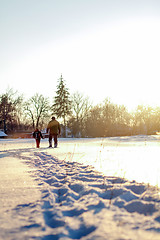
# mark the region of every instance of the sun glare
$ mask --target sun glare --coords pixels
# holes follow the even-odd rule
[[[76,35],[71,35],[63,41],[55,41],[48,42],[43,45],[39,45],[34,49],[27,53],[23,59],[16,60],[3,79],[6,83],[10,79],[10,86],[27,95],[32,95],[37,91],[47,96],[53,96],[57,80],[62,72],[71,92],[79,91],[90,97],[95,104],[100,103],[108,96],[113,102],[127,106],[131,110],[139,104],[159,104],[160,100],[160,96],[158,90],[159,82],[160,48],[159,44],[160,40],[159,25],[159,19],[151,19],[129,19],[124,21],[108,23],[100,26],[98,25],[88,31],[86,30]]]

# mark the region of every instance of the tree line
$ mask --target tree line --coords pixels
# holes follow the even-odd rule
[[[3,129],[5,133],[12,133],[20,131],[32,131],[37,127],[41,129],[46,128],[48,122],[53,115],[57,117],[61,123],[63,130],[63,136],[66,136],[67,129],[71,131],[71,136],[78,137],[96,137],[119,136],[142,134],[153,134],[160,131],[160,107],[155,107],[139,105],[134,112],[130,113],[124,105],[120,105],[113,103],[110,99],[106,98],[103,102],[95,106],[91,104],[89,98],[78,92],[70,95],[69,90],[66,86],[65,81],[62,76],[58,79],[57,90],[52,102],[41,94],[37,93],[26,101],[22,95],[18,95],[18,93],[12,89],[8,89],[5,93],[0,96],[0,129]]]

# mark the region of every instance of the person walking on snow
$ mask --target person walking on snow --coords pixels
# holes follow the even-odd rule
[[[54,146],[56,149],[58,142],[57,137],[58,139],[58,133],[60,136],[61,130],[59,122],[54,118],[56,117],[52,117],[52,120],[48,123],[47,130],[47,134],[49,131],[49,147],[52,147],[52,138],[54,138]]]
[[[40,132],[38,128],[36,128],[33,134],[34,139],[35,137],[36,143],[36,147],[39,148],[40,147],[40,143],[41,137],[43,140],[43,137],[41,131]]]

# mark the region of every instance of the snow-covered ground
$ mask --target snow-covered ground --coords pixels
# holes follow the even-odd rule
[[[131,239],[135,240],[160,239],[160,192],[158,188],[160,185],[160,136],[134,136],[130,137],[123,137],[87,139],[59,139],[59,145],[57,149],[49,149],[47,139],[41,141],[41,148],[36,150],[34,139],[0,139],[0,146],[0,239],[9,240],[13,239],[20,240],[36,239],[51,240],[62,239],[66,240],[73,239],[94,240],[105,239],[109,240],[116,239]]]

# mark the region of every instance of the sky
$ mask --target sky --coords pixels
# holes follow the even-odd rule
[[[58,80],[62,74],[66,84],[71,94],[79,92],[90,99],[95,104],[102,103],[107,97],[113,102],[120,105],[124,105],[130,110],[141,104],[145,105],[160,106],[159,82],[160,78],[160,0],[26,0],[0,0],[0,30],[1,34],[0,41],[0,94],[5,93],[7,88],[12,88],[22,94],[27,99],[37,93],[42,94],[52,100],[54,98]]]

